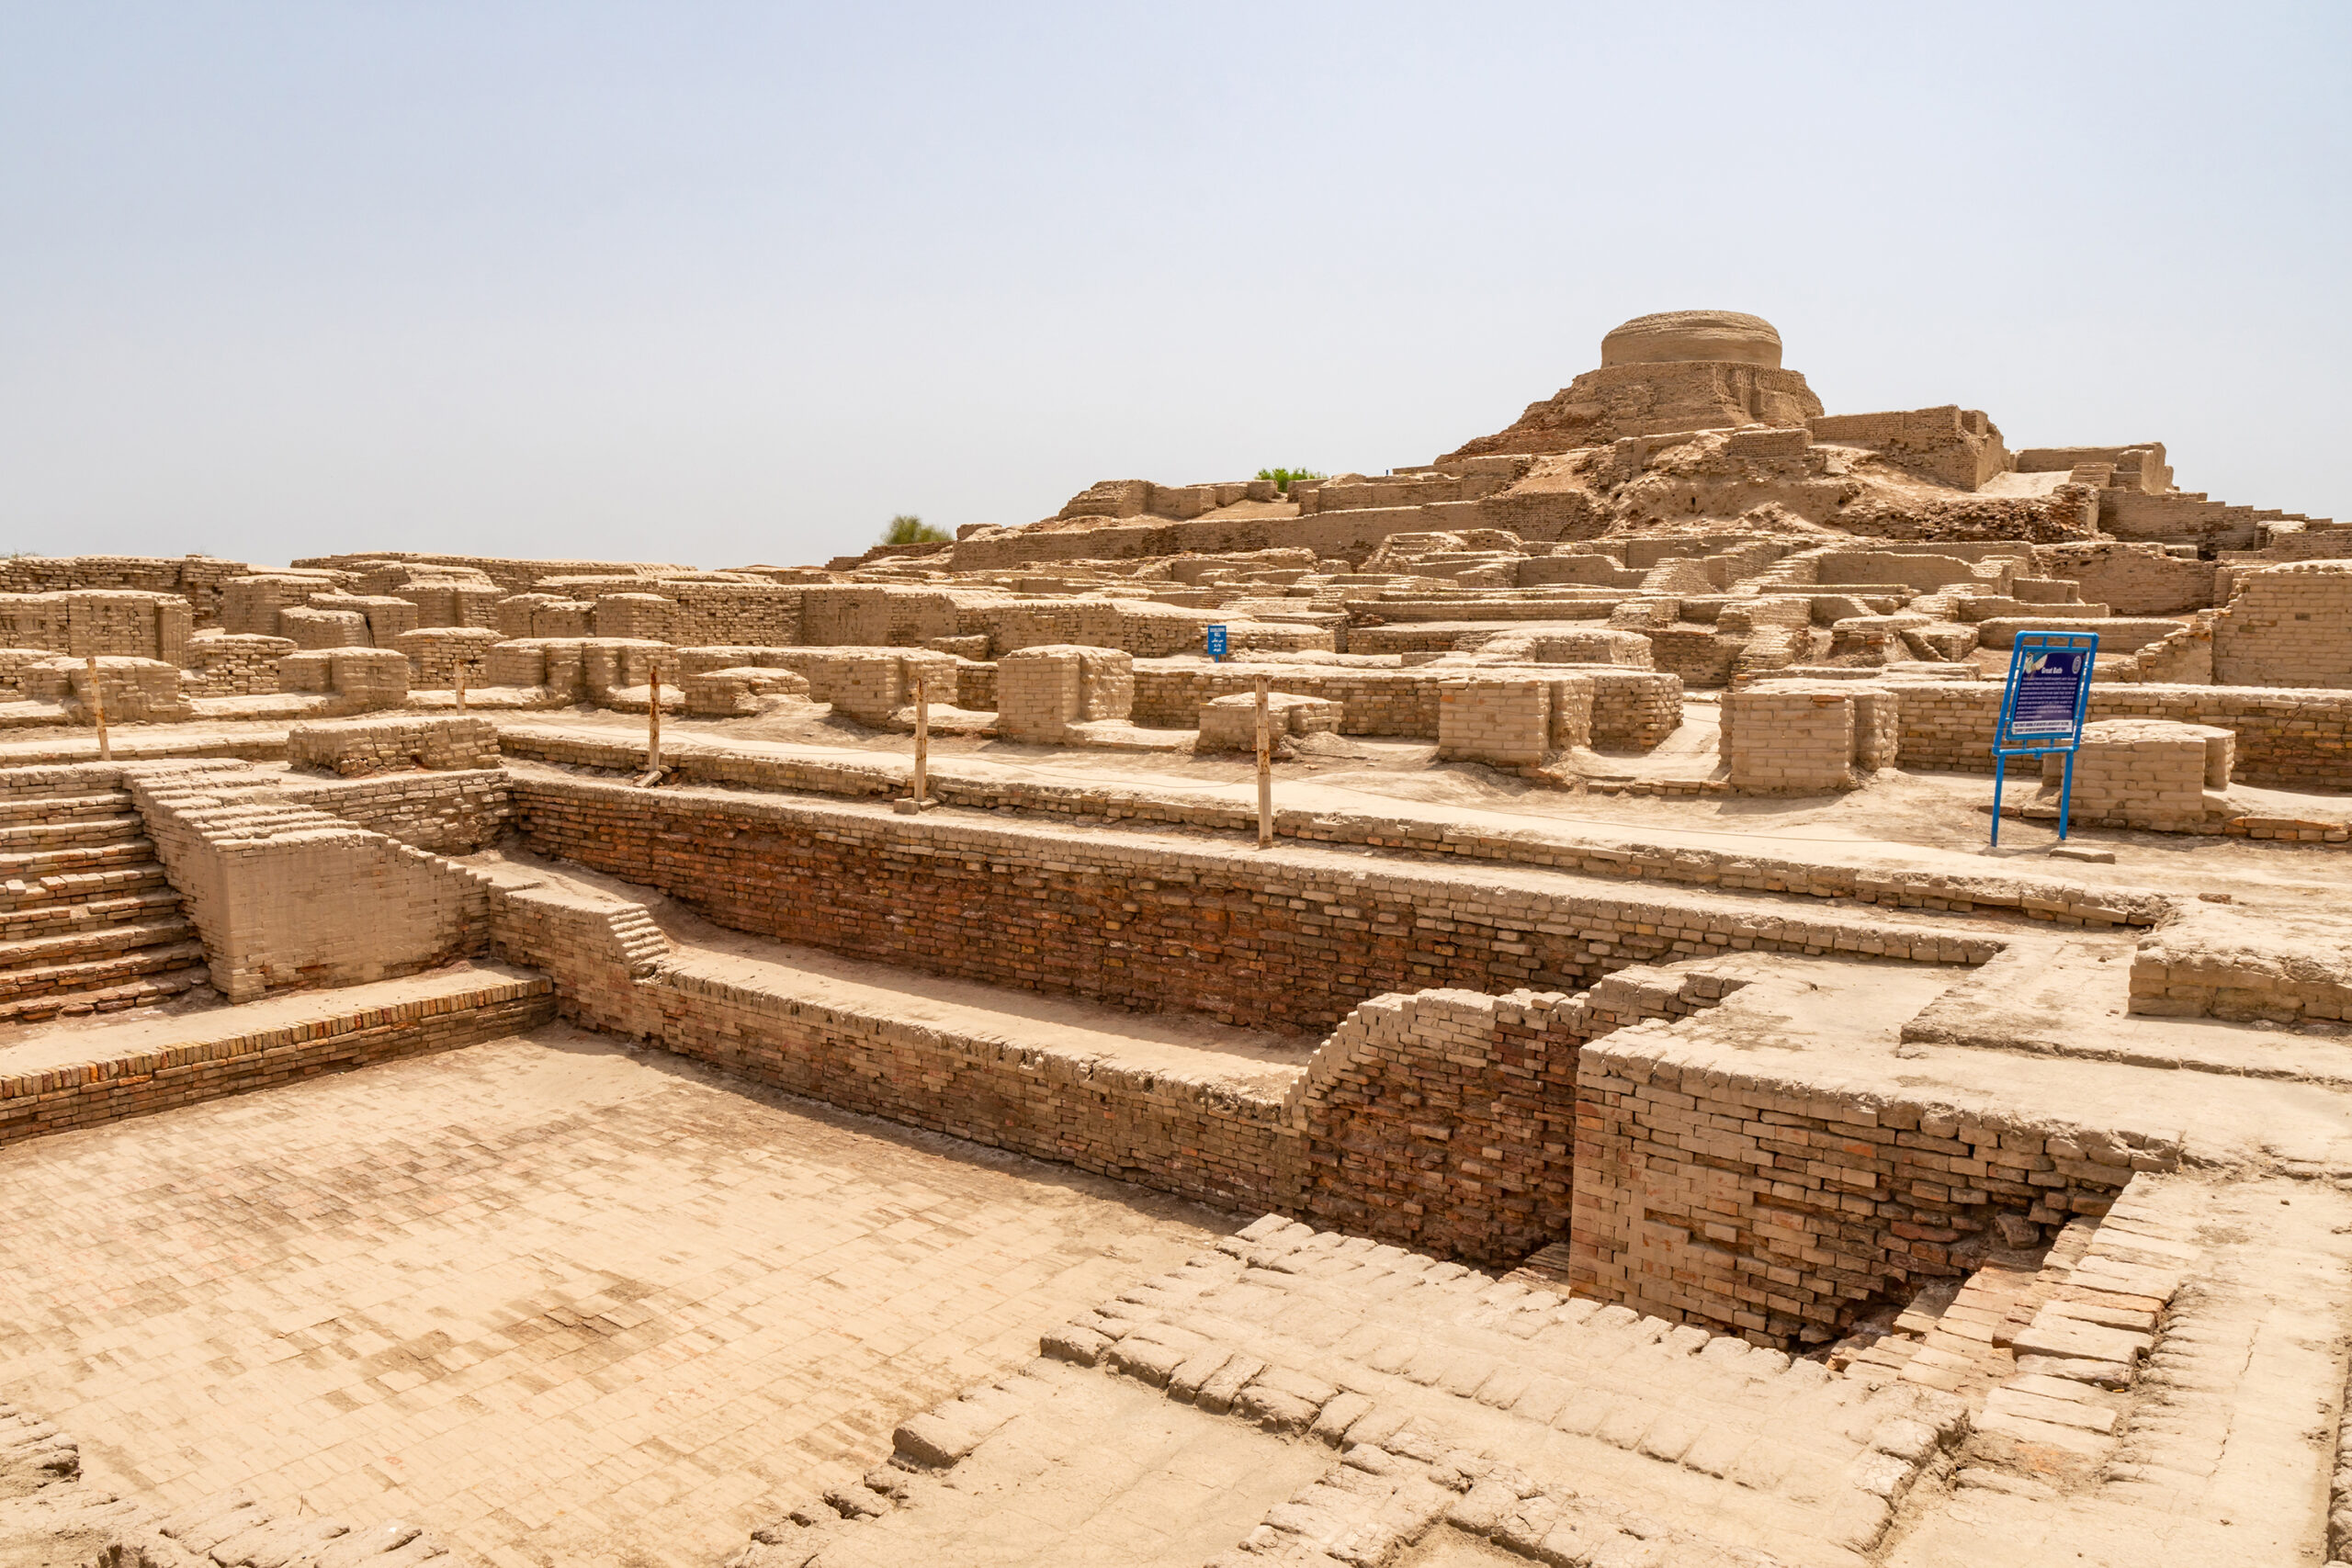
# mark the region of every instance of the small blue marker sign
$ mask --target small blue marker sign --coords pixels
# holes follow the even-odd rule
[[[2064,840],[2069,827],[2073,760],[2079,746],[2098,644],[2098,634],[2087,632],[2019,631],[2016,637],[1993,750],[1996,763],[1991,842],[1997,847],[2006,763],[2009,757],[2064,753],[2065,758],[2059,809],[2059,838]]]
[[[1205,627],[1205,639],[1206,652],[1214,660],[1222,661],[1226,659],[1228,646],[1228,627],[1223,624],[1214,624]]]

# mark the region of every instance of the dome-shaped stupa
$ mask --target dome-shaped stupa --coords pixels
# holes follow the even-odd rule
[[[1695,361],[1741,363],[1780,368],[1781,362],[1781,339],[1770,323],[1754,315],[1727,310],[1687,310],[1644,315],[1621,324],[1602,338],[1602,367]]]
[[[1600,367],[1584,373],[1553,397],[1530,405],[1512,426],[1468,443],[1439,460],[1493,454],[1544,454],[1607,444],[1623,436],[1667,434],[1761,423],[1781,426],[1802,424],[1823,414],[1822,405],[1799,373],[1781,367],[1781,338],[1769,321],[1731,310],[1686,310],[1639,316],[1620,325],[1604,336]]]

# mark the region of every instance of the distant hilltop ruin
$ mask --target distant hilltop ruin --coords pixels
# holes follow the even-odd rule
[[[2175,488],[2162,441],[2011,449],[1986,412],[1952,406],[1831,415],[1799,371],[1783,367],[1781,334],[1763,318],[1730,310],[1686,310],[1635,317],[1604,335],[1600,363],[1496,433],[1476,436],[1430,463],[1289,486],[1250,480],[1171,485],[1140,479],[1103,480],[1084,489],[1050,518],[1020,527],[967,526],[953,546],[884,547],[831,563],[836,570],[894,562],[962,572],[1045,563],[1291,548],[1360,564],[1394,534],[1485,532],[1509,533],[1528,554],[1543,555],[1564,544],[1664,533],[1736,533],[1819,543],[1845,535],[1913,543],[2016,542],[2048,545],[2110,539],[2188,550],[2198,558],[2267,548],[2312,523],[2301,514],[2233,505]]]

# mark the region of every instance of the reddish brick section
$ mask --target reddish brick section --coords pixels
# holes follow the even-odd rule
[[[917,1023],[865,1015],[699,976],[671,974],[656,991],[666,1048],[778,1089],[860,1111],[1232,1208],[1295,1210],[1290,1152],[1277,1136],[1280,1099]]]
[[[1280,808],[1278,792],[1275,835],[1299,842],[1378,849],[1385,853],[1544,867],[1574,874],[1860,902],[1936,912],[2009,911],[2058,924],[2154,926],[2174,914],[2174,901],[2155,894],[2059,881],[1770,857],[1744,843],[1737,851],[1681,847],[1670,857],[1628,839],[1613,845],[1581,837],[1550,840],[1515,831],[1488,831],[1443,820]],[[933,761],[928,790],[943,805],[1254,834],[1255,805],[1145,788],[960,776]],[[884,800],[907,793],[909,766],[902,759],[843,761],[734,749],[697,737],[665,743],[664,761],[677,784]],[[508,756],[630,777],[645,771],[642,742],[509,726],[502,739]],[[1693,781],[1679,791],[1696,794],[1711,786]]]
[[[1517,1260],[1570,1233],[1580,1051],[1586,1043],[1641,1019],[1685,1018],[1746,984],[1736,976],[1632,968],[1611,976],[1579,998],[1522,991],[1500,998],[1452,989],[1383,998],[1359,1008],[1327,1042],[1289,1095],[1287,1123],[1297,1146],[1294,1191],[1283,1194],[1285,1211],[1363,1235],[1485,1262]]]
[[[1969,1273],[2000,1213],[2049,1227],[2080,1215],[2101,1216],[2135,1171],[2172,1168],[2178,1148],[2141,1134],[2067,1128],[1849,1089],[1831,1089],[1770,1072],[1726,1066],[1739,1054],[1710,1043],[1717,1021],[1703,1017],[1674,1024],[1639,1023],[1580,1052],[1571,1278],[1576,1292],[1729,1331],[1771,1346],[1823,1345],[1876,1304],[1900,1299],[1928,1280]]]
[[[1998,950],[1994,941],[1709,897],[1569,893],[1544,875],[1497,872],[1482,882],[1308,851],[1265,857],[1237,846],[890,816],[875,810],[710,792],[650,792],[575,779],[517,777],[513,789],[516,820],[536,852],[575,861],[684,900],[733,929],[936,974],[1090,999],[1135,1011],[1191,1010],[1243,1027],[1324,1034],[1358,1003],[1393,992],[1457,986],[1492,995],[1524,987],[1571,992],[1626,966],[1747,950],[1980,963]]]
[[[554,1018],[553,984],[544,976],[491,976],[459,988],[427,984],[415,987],[431,994],[368,1005],[348,991],[340,1005],[323,998],[311,1016],[275,1026],[209,1035],[192,1027],[192,1039],[0,1077],[0,1145],[69,1129],[90,1127],[380,1062],[475,1043],[533,1028]],[[104,1034],[93,1038],[93,1048],[103,1049]]]

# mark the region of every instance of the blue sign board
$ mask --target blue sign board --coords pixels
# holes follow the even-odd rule
[[[1215,660],[1222,661],[1227,656],[1228,645],[1228,627],[1221,623],[1205,626],[1206,653]]]
[[[2079,746],[2098,644],[2098,634],[2089,632],[2019,631],[2016,637],[1993,750],[1996,764],[1991,843],[1997,845],[2006,762],[2009,757],[2064,753],[2065,759],[2059,808],[2059,838],[2066,838],[2070,813],[2073,756]]]

